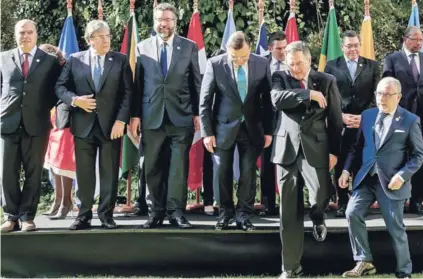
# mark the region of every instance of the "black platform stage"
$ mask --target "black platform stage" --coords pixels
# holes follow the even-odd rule
[[[99,228],[100,223],[98,219],[93,220],[93,230],[72,232],[67,229],[74,220],[70,215],[66,220],[51,221],[45,217],[37,217],[35,221],[40,231],[29,233],[17,232],[1,235],[1,276],[6,277],[45,277],[110,275],[115,276],[154,276],[177,277],[195,277],[237,275],[276,276],[280,273],[280,243],[278,229],[279,221],[277,217],[256,217],[252,222],[259,228],[253,232],[244,232],[237,230],[213,231],[216,218],[190,214],[186,216],[196,228],[187,230],[171,229],[166,221],[165,227],[157,230],[147,230],[135,229],[135,226],[142,224],[147,218],[118,216],[114,217],[120,229],[112,230],[104,230]],[[353,266],[346,220],[329,217],[326,223],[329,231],[326,241],[321,243],[314,241],[311,231],[312,224],[306,217],[305,248],[302,265],[307,275],[340,274]],[[389,236],[380,215],[374,213],[368,217],[369,238],[378,272],[392,274],[395,270],[395,259]],[[423,218],[415,215],[406,215],[405,224],[407,228],[414,273],[423,273]]]

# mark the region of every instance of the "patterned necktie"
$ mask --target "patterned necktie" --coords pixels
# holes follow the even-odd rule
[[[382,137],[384,132],[384,125],[383,123],[384,119],[389,115],[386,113],[382,113],[384,112],[380,113],[379,118],[376,124],[375,129],[374,135],[375,141],[375,145],[376,149],[379,149],[381,144]],[[377,173],[377,169],[376,162],[371,168],[369,172],[371,176],[372,176]]]
[[[95,62],[93,75],[93,79],[95,87],[95,90],[98,91],[99,89],[100,82],[101,76],[101,71],[102,73],[100,61],[101,57],[98,55],[96,56],[95,57]]]
[[[166,48],[167,44],[165,41],[162,45],[161,53],[160,57],[160,61],[162,70],[163,76],[166,77],[168,71],[167,60],[167,50]]]
[[[25,78],[28,76],[29,70],[29,61],[28,56],[29,58],[29,53],[23,53],[24,60],[21,66],[22,66],[22,72]]]
[[[276,70],[279,71],[280,71],[280,67],[281,63],[280,61],[277,61],[276,66],[277,64]]]
[[[353,81],[355,79],[356,67],[357,66],[356,61],[350,60],[348,62],[348,68],[350,75]]]
[[[416,54],[414,53],[410,55],[411,61],[410,59],[410,64],[412,72],[413,77],[415,82],[417,83],[419,79],[420,76],[418,71],[416,63],[414,58],[416,57]],[[422,64],[422,61],[421,62]]]
[[[238,66],[237,77],[237,84],[238,90],[242,101],[244,103],[247,92],[247,84],[246,75],[244,70],[242,66],[240,66],[239,68]]]

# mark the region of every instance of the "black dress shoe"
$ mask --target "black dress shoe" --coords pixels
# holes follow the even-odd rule
[[[221,217],[219,221],[216,223],[215,228],[217,230],[226,230],[230,227],[229,226],[233,221],[233,219],[232,218],[228,216],[223,216],[225,217]]]
[[[148,208],[146,207],[134,207],[133,210],[133,212],[129,215],[134,216],[144,216],[148,214]]]
[[[72,230],[82,230],[91,228],[91,219],[81,218],[77,218],[72,224],[69,229]]]
[[[327,229],[325,224],[324,222],[319,224],[314,223],[313,226],[313,235],[316,240],[316,241],[321,242],[325,240],[327,233]]]
[[[115,222],[112,218],[108,218],[106,219],[101,221],[101,227],[107,229],[113,229],[117,228],[117,226]]]
[[[343,218],[347,217],[346,216],[346,205],[341,205],[336,212],[336,217]]]
[[[243,220],[245,221],[239,222],[237,220],[236,224],[238,228],[244,231],[251,231],[255,230],[255,226],[252,224],[250,220]]]
[[[163,225],[163,218],[154,217],[150,216],[146,222],[141,228],[147,229],[160,227],[161,226]]]
[[[423,207],[421,203],[417,202],[412,202],[410,201],[409,209],[408,212],[414,214],[423,215]]]
[[[170,225],[173,226],[181,228],[192,228],[192,226],[188,220],[183,216],[180,217],[172,218],[170,216],[169,221]]]

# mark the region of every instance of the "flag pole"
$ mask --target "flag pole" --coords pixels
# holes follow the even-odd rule
[[[295,0],[290,0],[290,13],[295,14],[296,12],[296,4]]]
[[[67,0],[67,6],[68,16],[72,16],[72,0]]]
[[[258,0],[258,4],[259,10],[258,9],[259,17],[259,29],[260,31],[260,27],[264,20],[264,1],[262,0]]]
[[[417,0],[411,0],[411,2],[412,6],[416,4]]]
[[[365,13],[365,17],[369,17],[370,15],[370,0],[364,0]]]
[[[329,0],[329,6],[330,10],[332,8],[334,8],[334,0]]]
[[[233,10],[234,4],[234,0],[229,0],[229,9],[232,10]]]
[[[103,12],[102,1],[100,0],[98,0],[98,18],[99,20],[103,20]]]

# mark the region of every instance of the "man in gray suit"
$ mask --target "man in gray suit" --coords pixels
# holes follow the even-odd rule
[[[256,161],[262,149],[267,147],[271,144],[272,119],[273,113],[270,100],[271,77],[269,65],[267,59],[250,53],[250,48],[248,40],[242,32],[235,32],[229,38],[227,48],[229,53],[217,56],[208,60],[201,90],[200,103],[201,131],[207,150],[213,154],[214,171],[220,194],[220,218],[216,226],[218,230],[227,229],[234,215],[233,193],[233,158],[235,146],[238,147],[240,162],[240,176],[237,194],[238,202],[236,209],[236,217],[237,227],[248,232],[255,229],[250,220],[252,215],[256,190]]]
[[[273,105],[279,111],[278,120],[274,134],[274,142],[272,160],[277,166],[277,177],[280,191],[281,223],[280,227],[282,246],[282,273],[281,278],[289,278],[301,274],[302,269],[300,263],[302,255],[304,238],[302,187],[301,176],[309,191],[310,217],[313,222],[313,234],[317,241],[323,241],[326,236],[326,227],[324,221],[324,210],[327,205],[331,187],[329,172],[335,165],[340,151],[341,134],[343,128],[340,96],[333,76],[323,73],[316,72],[310,68],[311,64],[311,56],[308,48],[303,42],[299,41],[288,45],[286,49],[286,57],[290,71],[278,71],[273,74],[271,97]]]
[[[0,53],[1,106],[0,123],[1,134],[0,145],[0,183],[2,190],[2,198],[3,208],[6,216],[6,221],[1,227],[1,232],[8,232],[19,229],[19,219],[22,223],[22,231],[34,231],[36,227],[33,221],[36,213],[40,195],[42,173],[44,157],[48,142],[48,134],[51,127],[50,112],[57,100],[54,94],[54,87],[57,77],[60,73],[60,66],[58,60],[54,57],[37,48],[37,32],[36,25],[32,20],[25,19],[18,22],[15,26],[15,36],[18,47],[14,49]],[[21,164],[26,174],[22,191],[19,183]]]
[[[396,78],[386,77],[379,82],[376,92],[376,98],[377,108],[370,109],[363,112],[356,142],[347,158],[342,175],[339,180],[339,186],[343,188],[348,187],[350,174],[355,173],[352,195],[347,206],[346,215],[348,221],[350,238],[354,259],[357,263],[353,269],[344,273],[343,277],[349,278],[375,274],[377,270],[372,263],[373,258],[370,250],[365,221],[365,217],[369,207],[376,200],[379,206],[388,231],[391,237],[397,261],[396,278],[411,278],[412,268],[406,231],[403,222],[404,201],[411,196],[411,177],[421,166],[423,162],[423,143],[420,120],[417,116],[398,105],[402,97],[401,84]],[[422,187],[421,183],[412,187]]]
[[[193,140],[194,128],[199,129],[198,102],[201,83],[201,77],[198,59],[198,48],[194,42],[175,34],[177,19],[177,11],[175,7],[167,3],[161,3],[154,10],[154,26],[157,36],[141,41],[137,46],[139,54],[135,76],[136,90],[131,127],[132,132],[136,137],[141,130],[145,162],[145,173],[148,190],[149,218],[143,227],[150,228],[161,226],[167,210],[170,225],[182,228],[188,228],[192,226],[184,216],[184,212],[187,199],[187,183],[189,163],[189,151]],[[169,165],[168,174],[165,167]]]

